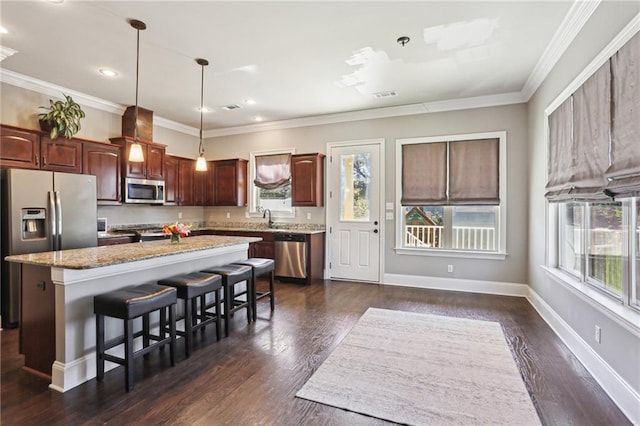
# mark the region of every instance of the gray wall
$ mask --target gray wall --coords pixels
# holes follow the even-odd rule
[[[390,273],[517,283],[526,283],[527,257],[527,173],[527,115],[526,104],[506,106],[427,114],[295,128],[213,138],[208,139],[206,145],[207,156],[216,159],[240,157],[247,158],[251,151],[280,148],[295,148],[297,153],[320,152],[327,154],[327,143],[366,139],[384,138],[385,171],[384,202],[395,202],[395,139],[427,136],[507,130],[507,210],[507,260],[484,260],[436,257],[397,255],[393,249],[395,244],[395,228],[392,221],[385,221],[385,273]],[[232,218],[243,219],[245,209],[205,208],[206,220],[222,219],[229,210]],[[324,223],[324,208],[298,209],[296,221],[304,223],[307,212],[311,211],[315,223]],[[454,264],[454,274],[447,273],[447,264]]]
[[[545,265],[546,249],[546,239],[545,218],[547,214],[547,206],[544,196],[544,188],[546,181],[546,154],[544,128],[544,110],[600,52],[640,10],[640,2],[602,2],[591,18],[534,95],[528,104],[529,140],[528,156],[530,160],[529,177],[529,260],[528,281],[533,290],[544,299],[546,303],[621,376],[638,392],[640,392],[640,338],[627,330],[566,288],[552,280],[547,278],[541,266]],[[595,324],[602,327],[602,344],[595,343],[593,337]]]

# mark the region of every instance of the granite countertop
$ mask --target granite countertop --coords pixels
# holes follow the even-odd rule
[[[310,234],[325,233],[324,225],[318,224],[275,223],[273,227],[269,228],[266,223],[252,222],[211,222],[209,223],[193,223],[191,229],[193,231],[219,231],[252,232],[285,233]],[[139,224],[135,225],[128,225],[110,229],[109,232],[98,233],[98,239],[124,237],[134,237],[139,235],[141,229],[152,229],[158,233],[162,228],[162,224]]]
[[[77,249],[8,256],[6,261],[69,269],[89,269],[177,254],[204,250],[240,244],[245,244],[260,241],[260,238],[248,237],[214,236],[197,236],[182,239],[180,244],[172,244],[167,240],[163,240],[107,246]]]

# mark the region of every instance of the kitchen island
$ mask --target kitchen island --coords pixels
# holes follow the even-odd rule
[[[93,313],[93,299],[95,295],[132,285],[152,282],[178,274],[191,272],[246,259],[250,243],[258,242],[260,238],[221,236],[196,236],[182,239],[181,244],[172,244],[166,240],[10,256],[5,260],[22,264],[21,338],[20,342],[21,352],[25,354],[25,368],[51,376],[51,389],[64,392],[96,376],[95,347],[95,317]],[[109,339],[123,334],[121,321],[108,318],[105,327],[105,336]],[[55,354],[53,365],[42,364],[42,354],[48,350]],[[47,343],[46,327],[52,324],[55,338],[52,345]],[[117,364],[107,363],[107,369],[115,368]],[[152,323],[158,319],[152,316]]]

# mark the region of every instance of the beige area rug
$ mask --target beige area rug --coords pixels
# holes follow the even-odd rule
[[[397,423],[417,425],[539,425],[540,421],[508,347],[500,323],[370,308],[296,395],[298,397]]]

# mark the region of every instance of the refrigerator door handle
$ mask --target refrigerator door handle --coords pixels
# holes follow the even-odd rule
[[[56,209],[54,197],[54,192],[49,190],[48,195],[48,212],[51,242],[51,250],[54,251],[56,250],[57,236],[58,232],[57,232]]]
[[[57,224],[56,244],[57,246],[56,250],[62,250],[62,217],[61,200],[60,191],[54,191],[55,196],[56,208],[56,213],[55,213]]]

